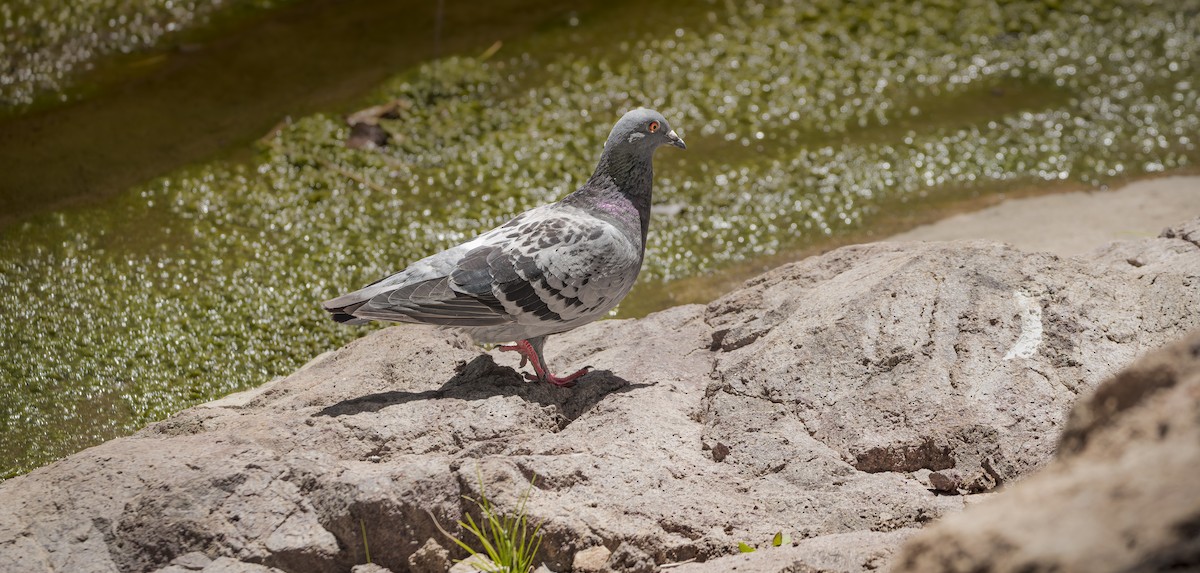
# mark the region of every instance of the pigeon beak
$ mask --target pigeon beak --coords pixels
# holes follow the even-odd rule
[[[686,149],[686,145],[684,141],[680,138],[674,130],[671,130],[667,135],[668,140],[669,144],[670,144],[681,149]]]

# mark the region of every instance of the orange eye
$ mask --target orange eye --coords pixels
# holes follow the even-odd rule
[[[657,121],[653,121],[648,125],[648,129],[650,133],[655,133],[659,128],[659,124]]]

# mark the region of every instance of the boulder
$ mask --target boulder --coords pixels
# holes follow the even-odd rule
[[[150,571],[209,570],[347,571],[367,561],[397,573],[438,567],[466,556],[438,530],[463,534],[455,525],[482,492],[500,508],[513,509],[527,491],[529,517],[544,526],[539,560],[550,570],[654,571],[677,563],[699,568],[718,559],[747,560],[759,571],[876,569],[914,529],[989,496],[995,486],[1012,483],[1048,461],[1073,400],[1138,357],[1200,326],[1200,246],[1175,236],[1115,245],[1087,257],[1061,258],[989,243],[877,244],[849,247],[775,269],[711,304],[676,307],[638,320],[604,320],[551,339],[548,350],[554,370],[597,366],[571,390],[524,382],[511,353],[482,352],[456,333],[417,326],[388,327],[326,354],[286,378],[207,404],[0,484],[0,571]],[[767,547],[746,557],[736,555],[739,542],[762,547],[780,530],[796,540],[794,547]]]
[[[914,536],[902,549],[892,570],[920,572],[1016,571],[1068,571],[1111,572],[1194,571],[1200,568],[1200,403],[1200,331],[1185,340],[1149,355],[1102,385],[1073,409],[1062,437],[1056,459],[1041,471],[988,501],[946,519]]]
[[[795,435],[807,436],[835,449],[841,458],[865,473],[955,470],[967,491],[986,491],[1036,467],[1051,455],[1064,414],[1081,391],[1094,386],[1142,353],[1175,339],[1197,323],[1195,300],[1200,284],[1195,263],[1198,246],[1175,237],[1113,244],[1086,260],[1025,253],[997,244],[961,243],[955,248],[884,243],[851,247],[772,270],[709,306],[706,319],[714,328],[713,348],[719,351],[708,401],[706,440],[722,452],[751,450],[749,457],[757,461],[796,459]],[[763,416],[784,420],[761,430]]]

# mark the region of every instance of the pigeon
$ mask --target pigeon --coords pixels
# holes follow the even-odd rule
[[[589,371],[589,366],[562,378],[549,372],[543,349],[548,336],[565,332],[603,317],[625,297],[635,283],[643,262],[651,210],[653,153],[663,144],[686,149],[686,145],[658,111],[641,108],[626,113],[611,130],[592,176],[581,187],[558,202],[531,209],[469,241],[420,260],[398,272],[358,290],[324,302],[323,306],[339,323],[362,324],[371,320],[430,324],[462,330],[479,343],[515,342],[498,348],[521,354],[521,369],[529,362],[534,372],[525,378],[568,388]]]

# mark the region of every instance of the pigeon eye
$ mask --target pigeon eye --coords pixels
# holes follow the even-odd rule
[[[648,126],[648,129],[650,133],[655,133],[659,128],[659,123],[656,121],[651,121]]]

